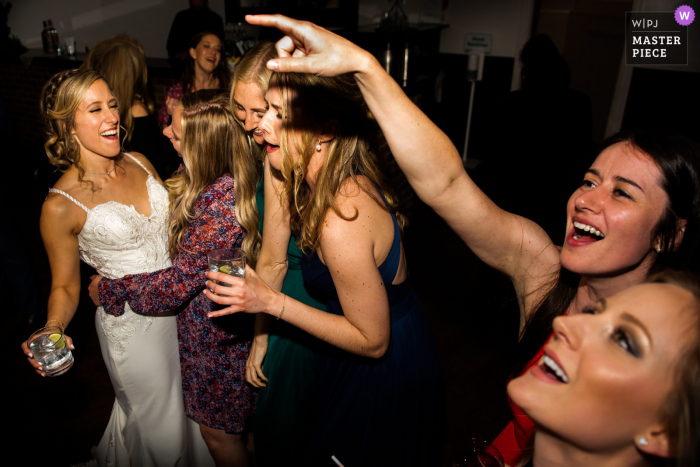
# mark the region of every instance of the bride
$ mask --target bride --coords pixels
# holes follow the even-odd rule
[[[100,275],[111,278],[169,268],[171,262],[167,247],[168,194],[147,158],[138,153],[126,154],[121,151],[118,104],[110,89],[99,73],[89,70],[69,70],[54,75],[42,90],[41,107],[49,129],[45,149],[50,161],[64,173],[50,192],[43,206],[40,221],[41,232],[51,267],[52,283],[48,306],[48,323],[67,326],[75,313],[80,295],[80,259],[94,267]],[[213,465],[213,461],[202,438],[197,424],[185,416],[183,402],[175,316],[148,317],[136,314],[127,305],[123,317],[107,315],[101,307],[97,309],[95,321],[102,353],[117,397],[107,428],[94,454],[99,465],[138,466]],[[46,375],[25,344],[21,347],[40,376]],[[72,340],[67,336],[67,343],[73,348]]]

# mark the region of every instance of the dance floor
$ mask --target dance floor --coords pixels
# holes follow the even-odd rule
[[[484,266],[429,208],[417,201],[411,225],[405,231],[405,247],[412,281],[427,314],[438,344],[445,383],[447,411],[444,464],[448,466],[450,453],[469,437],[492,440],[507,423],[509,415],[505,397],[504,376],[509,356],[515,348],[518,322],[517,308],[508,281]],[[90,460],[90,447],[97,444],[107,423],[114,400],[114,394],[101,355],[94,324],[94,307],[86,294],[90,268],[83,266],[83,290],[80,306],[67,331],[75,342],[75,364],[69,372],[56,378],[41,378],[33,372],[20,350],[20,344],[34,330],[21,323],[19,309],[10,287],[6,285],[2,289],[9,332],[1,342],[9,359],[5,379],[10,437],[6,439],[4,452],[16,453],[17,464],[60,467]],[[48,263],[39,237],[37,220],[39,200],[34,207],[21,213],[20,224],[27,227],[28,234],[23,238],[47,296],[50,285]]]

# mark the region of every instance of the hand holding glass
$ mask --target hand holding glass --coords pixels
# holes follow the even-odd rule
[[[63,374],[71,368],[74,362],[72,353],[68,346],[62,329],[58,326],[46,326],[33,333],[27,341],[27,345],[37,363],[41,365],[46,376],[57,376]]]
[[[218,272],[238,277],[245,278],[246,255],[241,249],[233,248],[235,249],[221,249],[211,250],[208,255],[208,266],[209,271]],[[231,285],[220,281],[213,281],[218,285],[231,287]]]

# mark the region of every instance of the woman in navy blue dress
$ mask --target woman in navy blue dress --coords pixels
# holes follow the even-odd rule
[[[274,74],[265,98],[270,107],[260,123],[271,167],[280,171],[285,183],[280,197],[289,203],[290,223],[306,256],[302,264],[304,280],[325,295],[327,311],[317,310],[270,288],[249,268],[246,280],[232,280],[214,273],[207,277],[233,284],[233,288],[221,287],[209,281],[206,286],[227,297],[219,297],[208,291],[207,298],[230,307],[208,314],[213,317],[243,311],[251,313],[264,312],[287,322],[330,344],[319,358],[316,417],[305,459],[289,459],[307,465],[334,465],[332,455],[346,466],[431,465],[440,464],[443,409],[442,379],[432,333],[410,283],[401,240],[401,217],[394,213],[395,201],[384,189],[372,148],[378,129],[352,76],[326,78],[300,74]]]

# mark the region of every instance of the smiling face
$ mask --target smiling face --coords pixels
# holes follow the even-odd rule
[[[79,105],[74,118],[74,127],[71,132],[81,149],[81,156],[90,153],[105,157],[113,157],[121,153],[121,145],[119,137],[119,110],[115,99],[106,83],[102,80],[96,80],[88,89]]]
[[[695,338],[696,304],[690,292],[676,285],[655,283],[634,286],[598,303],[595,314],[581,314],[556,318],[553,325],[554,335],[545,347],[540,363],[522,376],[511,381],[507,393],[540,427],[584,449],[598,451],[629,447],[643,431],[661,422],[663,405],[673,385],[675,365],[682,351]]]
[[[601,153],[587,173],[581,186],[571,197],[567,206],[567,236],[561,254],[562,267],[579,274],[589,276],[604,275],[617,275],[641,266],[648,269],[653,262],[653,251],[656,245],[651,236],[668,203],[668,196],[661,185],[663,174],[651,158],[624,141],[610,146]]]
[[[169,138],[174,148],[177,152],[180,157],[182,157],[181,152],[181,138],[182,134],[181,125],[182,108],[177,107],[174,111],[172,117],[172,122],[170,126],[166,127],[163,131],[164,135]]]
[[[258,85],[252,82],[238,82],[234,91],[234,108],[237,118],[244,123],[245,130],[251,134],[257,144],[261,146],[265,142],[262,130],[259,125],[267,110],[268,106],[263,94]]]
[[[221,58],[221,42],[217,36],[213,34],[205,35],[197,46],[189,49],[190,56],[194,59],[195,64],[195,68],[198,68],[206,73],[211,73],[215,70],[219,63]]]

